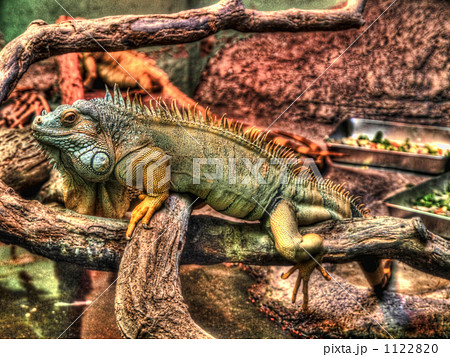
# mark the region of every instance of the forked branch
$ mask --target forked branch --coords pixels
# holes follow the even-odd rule
[[[232,29],[243,32],[304,31],[331,30],[340,30],[359,27],[365,23],[361,15],[367,0],[348,0],[345,6],[336,9],[324,10],[308,10],[292,9],[280,11],[262,11],[246,9],[240,0],[222,0],[216,4],[206,7],[184,11],[173,14],[112,16],[96,19],[71,21],[50,25],[41,20],[33,21],[24,33],[6,45],[0,53],[0,104],[6,99],[31,64],[56,55],[74,52],[117,51],[157,45],[170,45],[197,41],[223,30]]]

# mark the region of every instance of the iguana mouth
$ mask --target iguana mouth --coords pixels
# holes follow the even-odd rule
[[[91,137],[96,138],[95,134],[92,133],[88,131],[82,130],[76,130],[69,132],[62,132],[55,129],[38,127],[39,126],[32,125],[32,128],[33,134],[37,140],[47,137],[65,137],[78,134],[82,134]]]
[[[66,133],[55,130],[56,129],[43,128],[32,125],[32,127],[33,135],[38,139],[43,136],[62,137],[66,136],[73,135],[73,133]]]

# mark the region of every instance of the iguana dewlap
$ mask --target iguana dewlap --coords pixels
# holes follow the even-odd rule
[[[186,111],[180,112],[174,105],[169,109],[165,104],[147,107],[136,99],[131,103],[129,96],[125,101],[116,86],[113,99],[108,91],[104,99],[80,100],[71,105],[62,105],[49,114],[45,113],[34,120],[32,127],[35,137],[55,161],[64,181],[64,194],[67,207],[86,214],[98,214],[109,217],[120,217],[127,211],[129,203],[126,197],[126,185],[143,190],[142,201],[133,211],[126,236],[130,237],[137,222],[148,225],[152,215],[168,197],[170,191],[191,193],[201,198],[214,209],[226,215],[252,221],[259,220],[266,226],[280,254],[294,263],[295,267],[282,277],[286,278],[298,269],[299,274],[293,296],[294,300],[302,279],[305,310],[308,300],[308,280],[315,267],[328,279],[328,275],[320,266],[324,250],[322,238],[317,234],[300,235],[298,225],[309,225],[317,222],[363,216],[365,213],[342,187],[327,181],[315,179],[308,170],[302,170],[300,162],[293,151],[266,140],[265,135],[258,130],[243,131],[234,123],[229,123],[223,118],[219,120]],[[369,270],[379,271],[379,264],[369,264]]]

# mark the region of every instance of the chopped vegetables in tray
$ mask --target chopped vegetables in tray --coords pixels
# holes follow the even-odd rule
[[[423,211],[450,217],[450,182],[449,182],[446,189],[441,191],[435,190],[433,192],[429,193],[422,197],[417,199],[413,208]]]
[[[384,138],[382,132],[379,130],[371,140],[366,134],[361,134],[357,137],[351,137],[343,138],[338,140],[328,139],[328,141],[344,144],[356,147],[360,147],[374,149],[406,152],[418,154],[425,154],[437,156],[450,156],[450,148],[442,148],[434,144],[411,143],[409,137],[403,142],[395,140],[391,140]]]

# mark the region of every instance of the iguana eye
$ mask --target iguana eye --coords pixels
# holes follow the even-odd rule
[[[78,117],[78,113],[74,111],[71,110],[66,112],[61,116],[61,123],[64,125],[69,126],[73,125],[76,121]]]

